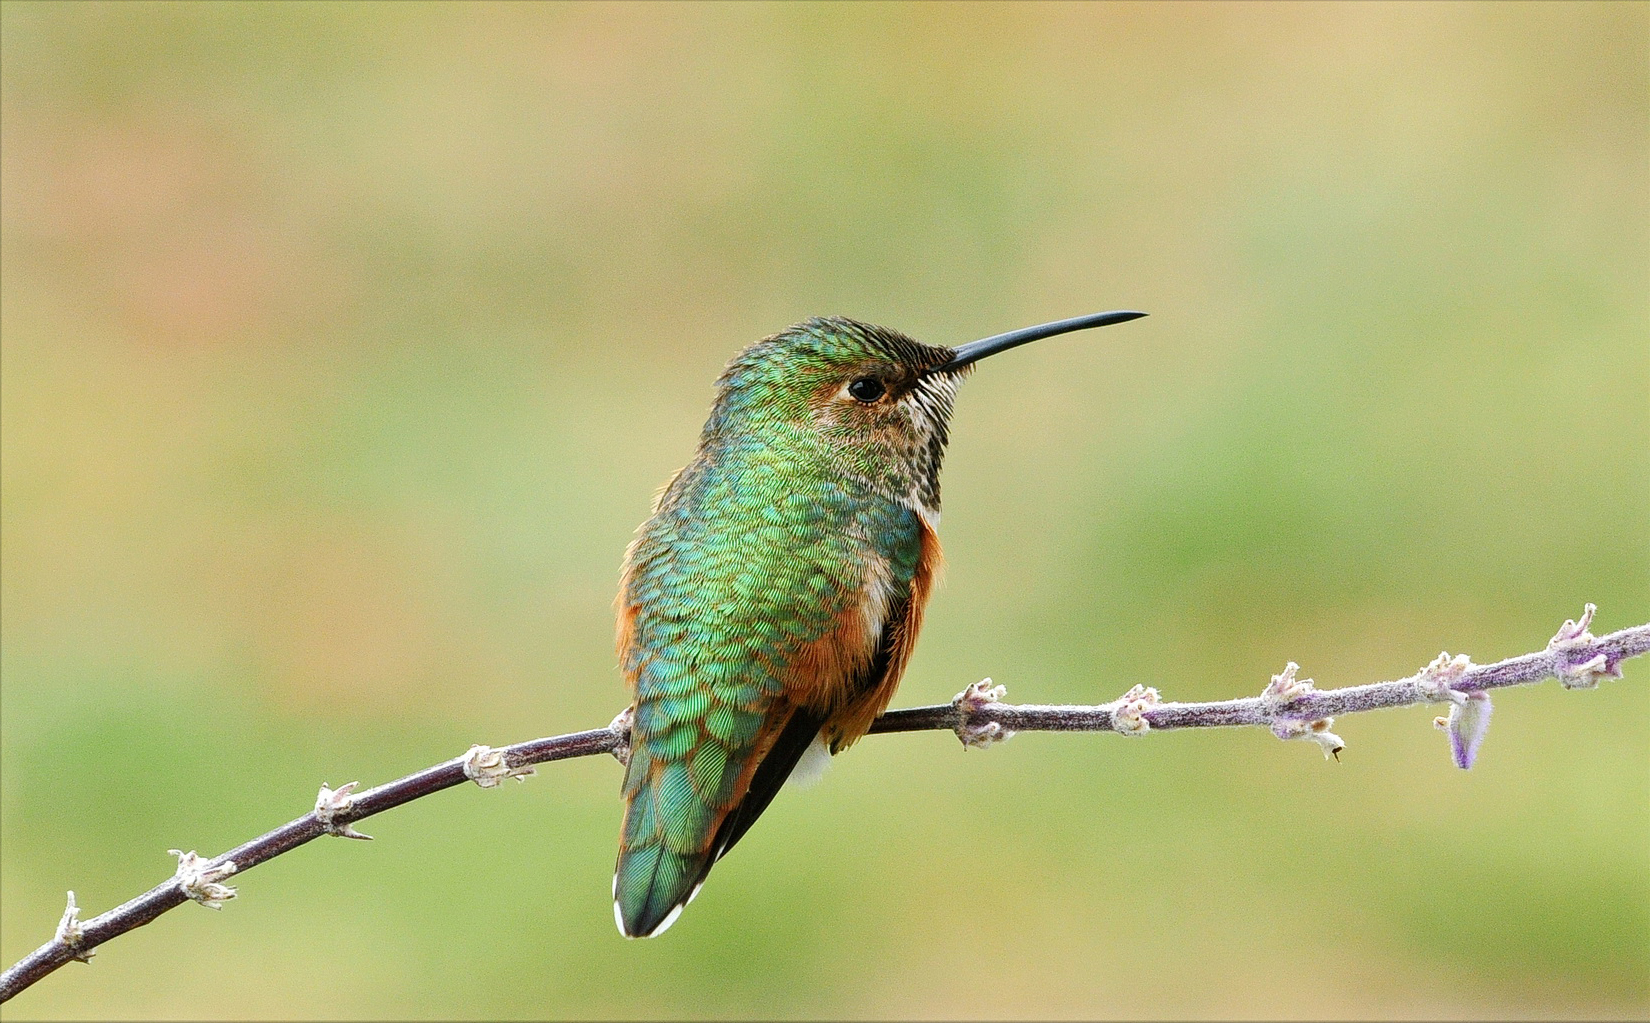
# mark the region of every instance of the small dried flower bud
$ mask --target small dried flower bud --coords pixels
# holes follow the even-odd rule
[[[347,813],[354,806],[353,793],[359,782],[350,782],[333,791],[325,782],[320,788],[314,808],[314,814],[327,833],[339,837],[366,840],[371,840],[371,836],[358,832],[347,822],[335,820],[338,815]]]
[[[1012,738],[1015,733],[994,721],[977,722],[973,720],[985,707],[1001,701],[1006,692],[1006,686],[994,685],[989,677],[969,686],[952,701],[953,705],[959,712],[959,720],[954,732],[966,748],[986,748],[997,742],[1002,742]]]
[[[1584,607],[1584,613],[1579,621],[1566,620],[1564,624],[1549,642],[1547,648],[1551,651],[1569,649],[1590,644],[1596,640],[1588,630],[1596,611],[1596,605],[1587,602]]]
[[[179,858],[175,878],[184,894],[211,909],[221,909],[223,903],[237,896],[237,889],[218,882],[236,872],[237,866],[234,861],[225,861],[214,866],[209,859],[201,857],[193,850],[186,853],[173,848],[169,853]]]
[[[628,707],[615,717],[608,727],[617,737],[616,743],[610,754],[623,765],[628,766],[631,753],[630,738],[634,713],[634,707]]]
[[[1162,703],[1158,690],[1137,683],[1121,697],[1112,711],[1112,728],[1119,734],[1127,736],[1138,736],[1150,731],[1150,724],[1145,715],[1149,709]]]
[[[466,777],[474,781],[481,788],[495,787],[506,778],[512,778],[523,783],[527,777],[536,775],[536,770],[531,766],[510,767],[506,762],[503,752],[488,746],[476,744],[461,759],[461,766]]]
[[[1606,654],[1600,653],[1584,662],[1564,668],[1560,675],[1560,682],[1566,689],[1595,689],[1602,678],[1620,678],[1622,673],[1619,663],[1611,663]]]
[[[1449,700],[1455,703],[1462,697],[1450,687],[1474,666],[1467,654],[1452,656],[1446,651],[1439,654],[1416,678],[1416,683],[1422,695],[1431,700],[1438,701]]]
[[[1561,656],[1557,673],[1561,684],[1568,689],[1595,688],[1602,678],[1619,678],[1622,674],[1619,657],[1614,661],[1606,654],[1601,652],[1577,664],[1566,664]],[[1562,653],[1590,648],[1597,640],[1588,630],[1596,610],[1596,605],[1587,603],[1580,621],[1567,620],[1546,646],[1549,652]]]
[[[1295,718],[1275,718],[1270,729],[1276,737],[1283,740],[1302,739],[1311,741],[1319,745],[1326,760],[1334,757],[1338,762],[1338,753],[1345,749],[1345,744],[1340,737],[1329,730],[1333,723],[1333,718],[1310,720]]]
[[[985,722],[978,725],[960,726],[957,730],[958,737],[966,748],[988,748],[995,743],[1004,742],[1014,737],[1016,733],[997,722]]]
[[[68,947],[73,954],[74,959],[83,963],[89,963],[92,957],[96,954],[95,949],[82,949],[84,934],[73,890],[67,892],[67,903],[65,911],[55,933],[56,940]]]
[[[1315,692],[1315,687],[1312,679],[1297,679],[1298,665],[1291,660],[1280,674],[1272,676],[1271,681],[1263,691],[1262,698],[1269,710],[1275,711],[1283,709],[1302,698]]]

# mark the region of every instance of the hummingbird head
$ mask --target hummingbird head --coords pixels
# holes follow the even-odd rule
[[[955,392],[966,370],[945,371],[955,352],[949,348],[923,344],[896,330],[839,317],[821,317],[808,320],[747,347],[730,364],[719,381],[719,396],[706,433],[751,425],[775,442],[793,441],[825,458],[834,474],[874,490],[899,496],[921,513],[938,515],[938,474]]]
[[[995,336],[954,348],[924,344],[898,331],[841,317],[816,317],[750,345],[731,362],[718,381],[718,398],[702,439],[702,448],[723,440],[785,445],[813,452],[837,475],[900,499],[930,521],[938,521],[939,477],[956,390],[978,359],[1038,339],[1073,330],[1122,322],[1146,314],[1116,311],[1054,322]]]

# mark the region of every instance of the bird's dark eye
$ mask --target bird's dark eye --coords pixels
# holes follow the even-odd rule
[[[867,403],[873,402],[882,397],[886,392],[883,383],[876,378],[867,376],[855,379],[848,387],[849,394],[859,401]]]

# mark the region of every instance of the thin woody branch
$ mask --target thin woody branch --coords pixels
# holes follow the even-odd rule
[[[994,725],[1005,731],[1112,731],[1136,735],[1148,730],[1238,726],[1287,727],[1289,723],[1328,720],[1339,715],[1432,702],[1454,702],[1448,693],[1466,694],[1560,678],[1567,688],[1592,688],[1600,677],[1619,677],[1621,661],[1650,651],[1650,623],[1594,638],[1587,631],[1594,609],[1590,604],[1580,623],[1567,621],[1545,650],[1486,665],[1473,665],[1463,657],[1441,656],[1420,672],[1402,680],[1317,691],[1308,680],[1296,681],[1292,663],[1261,695],[1224,701],[1191,703],[1161,702],[1153,690],[1138,686],[1119,701],[1098,705],[1014,705],[978,699],[980,683],[949,704],[888,711],[872,725],[872,733],[948,729],[964,732]],[[1140,727],[1127,712],[1120,721],[1116,711],[1136,708],[1146,727]]]
[[[1117,700],[1101,705],[1016,705],[999,702],[1004,690],[986,681],[972,685],[951,703],[889,711],[871,726],[873,733],[952,729],[967,746],[985,746],[1021,731],[1108,731],[1137,736],[1153,730],[1204,727],[1261,726],[1283,739],[1308,739],[1331,755],[1345,747],[1328,728],[1335,716],[1418,704],[1447,703],[1450,712],[1435,723],[1449,731],[1456,764],[1470,766],[1489,718],[1488,690],[1559,678],[1566,688],[1591,688],[1603,677],[1620,677],[1622,661],[1650,652],[1650,623],[1594,638],[1588,630],[1594,610],[1590,604],[1579,622],[1567,621],[1544,650],[1486,665],[1473,665],[1466,657],[1443,654],[1413,676],[1400,680],[1321,691],[1297,676],[1292,662],[1257,696],[1215,702],[1181,703],[1161,701],[1156,690],[1138,684]],[[628,711],[607,727],[498,747],[475,746],[464,755],[375,788],[356,793],[354,782],[334,790],[323,784],[314,811],[211,859],[174,850],[180,861],[175,876],[114,909],[82,922],[72,892],[54,938],[0,975],[0,1003],[71,961],[90,961],[96,947],[192,899],[216,909],[237,893],[223,881],[323,835],[367,839],[350,825],[432,793],[471,781],[486,789],[511,776],[522,781],[536,764],[606,753],[623,760],[628,756]]]

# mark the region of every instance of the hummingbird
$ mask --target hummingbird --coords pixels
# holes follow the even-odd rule
[[[625,937],[650,937],[666,930],[701,888],[712,866],[741,839],[804,758],[823,764],[863,736],[887,706],[912,653],[941,558],[939,477],[956,390],[978,360],[1039,339],[1140,318],[1145,313],[1115,310],[1033,326],[953,347],[923,344],[896,330],[839,317],[813,318],[747,346],[725,368],[693,458],[666,483],[625,554],[617,600],[617,649],[622,672],[632,692],[630,753],[621,790],[626,804],[613,887],[616,923]]]

